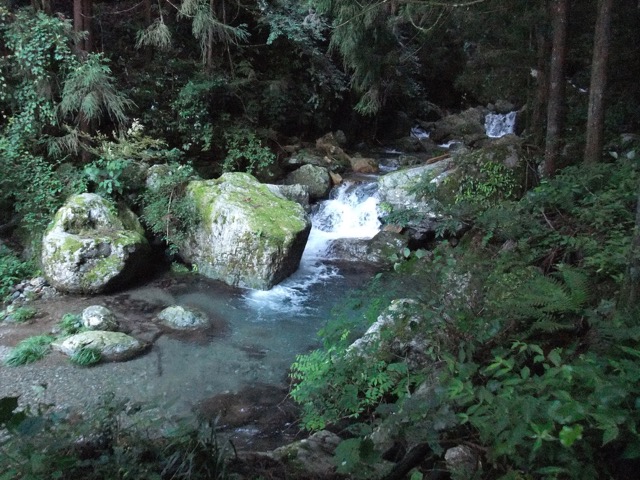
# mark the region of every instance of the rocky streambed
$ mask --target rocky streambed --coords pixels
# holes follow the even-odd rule
[[[37,312],[35,317],[23,323],[0,321],[0,356],[4,358],[18,342],[31,336],[55,332],[62,316],[69,313],[76,314],[91,305],[103,305],[116,315],[120,330],[148,345],[146,351],[132,359],[120,362],[101,362],[89,368],[71,364],[65,354],[52,350],[42,361],[12,368],[0,362],[0,397],[19,396],[21,404],[36,407],[44,404],[82,416],[90,416],[93,409],[108,397],[127,403],[129,410],[137,413],[129,419],[159,426],[202,420],[216,421],[220,430],[232,437],[236,445],[261,450],[284,444],[294,439],[298,432],[295,407],[288,398],[288,369],[296,354],[303,353],[317,345],[316,333],[328,316],[331,309],[350,287],[359,285],[370,274],[347,272],[329,283],[310,286],[306,306],[281,304],[278,311],[249,299],[251,291],[234,288],[193,274],[164,274],[147,283],[119,293],[84,296],[60,295],[28,303]],[[209,322],[206,327],[190,330],[175,330],[162,325],[157,314],[169,305],[182,305],[205,313]]]

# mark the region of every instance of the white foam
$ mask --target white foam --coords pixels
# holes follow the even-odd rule
[[[514,133],[515,129],[515,124],[517,112],[513,111],[506,114],[499,114],[491,113],[486,115],[485,120],[485,131],[487,136],[491,138],[499,138],[508,134]]]
[[[372,238],[380,229],[377,210],[378,201],[375,194],[376,184],[356,184],[345,182],[333,191],[330,199],[320,203],[312,217],[312,228],[298,270],[284,281],[267,291],[250,290],[244,295],[245,303],[259,315],[274,312],[287,312],[305,316],[309,289],[318,284],[330,281],[340,275],[337,268],[323,263],[333,240],[344,238]]]

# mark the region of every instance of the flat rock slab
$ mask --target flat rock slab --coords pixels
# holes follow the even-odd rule
[[[121,361],[129,359],[141,353],[148,345],[122,332],[102,331],[86,331],[68,337],[61,341],[57,341],[52,344],[53,348],[71,357],[85,347],[100,350],[103,360],[110,361]]]

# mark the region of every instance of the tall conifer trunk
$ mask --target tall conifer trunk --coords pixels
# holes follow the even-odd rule
[[[549,91],[547,115],[547,126],[545,152],[543,168],[543,174],[548,177],[553,175],[557,167],[557,161],[560,153],[564,124],[565,78],[565,68],[567,48],[567,30],[568,0],[551,0],[551,15],[553,32],[551,62],[550,66]]]
[[[603,145],[604,117],[605,110],[604,98],[607,80],[607,67],[609,52],[611,15],[613,0],[599,0],[598,13],[594,36],[593,58],[592,63],[588,115],[586,133],[586,141],[584,159],[585,163],[595,163],[601,160]]]
[[[640,306],[639,304],[640,300],[640,189],[639,187],[636,208],[636,215],[635,228],[629,254],[629,261],[626,274],[621,289],[617,307],[623,313],[629,314],[638,313]]]
[[[93,0],[74,0],[73,16],[74,22],[74,30],[77,32],[87,32],[87,36],[79,41],[77,47],[79,51],[88,52],[92,50],[92,31],[91,27],[92,9]]]

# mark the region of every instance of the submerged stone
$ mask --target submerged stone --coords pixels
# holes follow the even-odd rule
[[[158,319],[165,325],[171,328],[182,330],[189,329],[196,329],[209,326],[209,321],[204,313],[196,310],[174,305],[166,308],[158,314]]]
[[[198,272],[210,278],[220,280],[230,285],[258,289],[269,289],[297,270],[310,230],[310,222],[302,206],[275,194],[249,174],[241,173],[228,173],[215,180],[189,182],[186,193],[194,200],[200,221],[180,247],[180,254],[186,262],[196,265]]]

